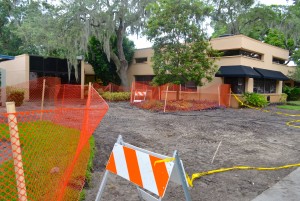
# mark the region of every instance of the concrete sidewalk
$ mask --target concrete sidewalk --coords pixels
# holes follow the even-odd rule
[[[300,168],[298,168],[273,186],[265,191],[254,199],[251,201],[299,201],[300,199]]]

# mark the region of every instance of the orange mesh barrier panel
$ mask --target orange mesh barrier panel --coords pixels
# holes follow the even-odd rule
[[[88,162],[90,155],[90,145],[89,140],[92,134],[101,121],[108,109],[108,105],[97,92],[94,88],[86,86],[70,85],[61,85],[59,79],[55,78],[46,78],[44,83],[44,79],[40,79],[10,87],[9,93],[6,87],[1,89],[1,97],[3,101],[7,95],[17,103],[19,97],[17,91],[23,91],[25,95],[24,101],[20,106],[16,108],[16,112],[6,112],[5,104],[2,100],[2,106],[0,109],[0,130],[1,134],[0,139],[0,200],[8,201],[21,200],[42,200],[46,201],[69,200],[78,200],[85,181],[86,171]]]
[[[219,86],[220,88],[219,87],[220,91],[220,105],[228,107],[230,106],[231,93],[230,88],[231,90],[231,85],[229,84],[223,84]]]
[[[122,92],[127,91],[123,86],[117,85],[113,83],[109,83],[108,85],[104,86],[97,83],[93,83],[93,87],[98,91],[99,90],[102,92]]]
[[[167,84],[159,86],[151,86],[146,83],[142,82],[133,82],[131,88],[131,102],[139,107],[146,109],[161,110],[164,108],[164,110],[171,111],[181,110],[186,111],[193,110],[197,110],[220,107],[230,107],[230,85],[224,84],[218,84],[207,87],[192,88],[188,88],[181,85],[171,84]]]

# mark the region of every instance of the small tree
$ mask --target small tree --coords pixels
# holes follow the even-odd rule
[[[156,75],[154,79],[154,83],[159,84],[163,84],[169,82],[177,83],[178,84],[187,81],[193,81],[198,85],[203,85],[203,78],[209,81],[213,78],[216,71],[216,66],[214,63],[215,58],[218,57],[218,53],[210,47],[208,42],[205,39],[205,34],[201,26],[212,9],[200,1],[198,0],[159,0],[149,6],[148,8],[151,14],[147,24],[146,34],[149,40],[154,42],[153,68]]]

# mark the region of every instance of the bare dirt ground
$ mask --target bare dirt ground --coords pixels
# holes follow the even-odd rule
[[[294,119],[290,117],[280,116],[273,113],[266,113],[250,109],[222,109],[192,112],[170,113],[156,113],[135,108],[128,103],[109,103],[110,108],[94,135],[97,149],[94,165],[93,179],[87,191],[86,201],[91,201],[95,200],[98,188],[102,179],[108,157],[119,134],[123,136],[124,141],[139,147],[165,155],[172,156],[174,150],[178,150],[180,156],[183,161],[186,172],[190,174],[219,168],[240,165],[271,167],[300,162],[300,129],[285,126],[285,122]],[[294,168],[277,171],[234,171],[206,176],[194,181],[194,186],[190,191],[193,201],[224,201],[251,200],[291,172]],[[139,201],[137,192],[134,186],[125,180],[113,175],[108,181],[102,200]],[[173,184],[167,188],[163,201],[185,200],[182,188]],[[213,164],[210,163],[220,140],[222,143]],[[268,108],[272,110],[278,110],[274,107]],[[298,113],[293,110],[288,113]]]

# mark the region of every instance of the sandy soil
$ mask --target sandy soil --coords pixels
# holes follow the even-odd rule
[[[269,167],[300,162],[300,129],[285,126],[286,121],[292,120],[292,118],[248,109],[223,109],[193,112],[171,113],[155,113],[135,108],[128,103],[110,103],[110,109],[94,134],[96,141],[97,150],[94,165],[93,179],[87,191],[86,201],[94,201],[104,172],[106,162],[119,133],[123,136],[124,141],[155,152],[171,156],[174,150],[178,150],[188,174],[224,167],[229,167],[237,165],[262,166]],[[277,171],[234,171],[206,176],[194,182],[194,187],[190,191],[192,200],[206,201],[210,200],[221,201],[251,200],[291,172],[293,168]],[[102,200],[135,201],[139,200],[135,186],[125,180],[113,175],[108,181]],[[185,200],[182,188],[172,184],[168,188],[163,201]],[[223,141],[213,163],[210,163],[220,141]],[[270,107],[273,111],[277,109]]]

